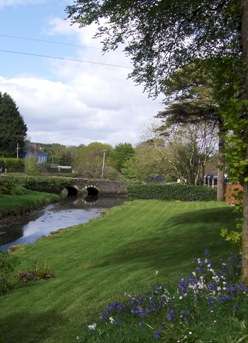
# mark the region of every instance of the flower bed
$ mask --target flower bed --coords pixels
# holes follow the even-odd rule
[[[180,279],[177,286],[171,289],[161,285],[154,286],[150,292],[140,295],[125,294],[124,300],[111,303],[105,307],[100,315],[100,319],[88,325],[88,331],[85,337],[77,337],[78,341],[84,342],[87,336],[90,342],[112,342],[111,338],[114,332],[115,338],[122,342],[150,342],[154,340],[160,340],[164,342],[203,342],[208,343],[213,342],[248,342],[247,315],[247,304],[248,288],[238,280],[240,273],[240,257],[233,256],[215,266],[207,255],[206,257],[196,259],[196,267],[189,276]],[[129,337],[132,331],[132,338]]]

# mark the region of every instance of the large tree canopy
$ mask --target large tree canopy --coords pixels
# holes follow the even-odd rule
[[[4,94],[0,93],[0,129],[1,127],[0,134],[0,155],[5,156],[14,156],[16,153],[17,144],[19,145],[20,151],[24,148],[24,141],[26,136],[27,128],[22,117],[19,112],[18,108],[13,100],[8,94],[4,93]]]
[[[241,53],[241,3],[236,0],[110,0],[75,0],[73,5],[67,8],[68,14],[72,21],[84,26],[93,23],[98,23],[98,36],[103,37],[104,50],[114,49],[121,45],[124,46],[124,50],[131,56],[134,68],[131,76],[139,83],[143,83],[147,89],[156,94],[163,89],[164,80],[169,74],[185,64],[191,62],[197,58],[204,58],[212,56],[236,56]]]
[[[238,151],[242,150],[241,161],[237,165],[241,172],[244,183],[244,218],[242,252],[243,250],[243,279],[248,285],[248,137],[248,19],[248,0],[118,0],[74,0],[74,4],[67,8],[68,14],[72,21],[84,26],[96,22],[98,26],[98,34],[103,40],[105,50],[116,48],[120,45],[124,46],[124,51],[130,55],[133,63],[133,71],[131,75],[136,82],[144,84],[145,88],[155,95],[164,90],[166,79],[178,69],[199,59],[241,57],[244,68],[244,77],[241,83],[242,86],[236,97],[227,102],[224,95],[224,102],[227,106],[223,114],[225,123],[232,132],[237,144]],[[224,73],[229,72],[225,67]]]

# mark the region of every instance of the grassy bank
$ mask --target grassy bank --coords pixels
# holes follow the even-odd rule
[[[28,191],[24,194],[18,195],[6,195],[0,194],[0,219],[4,218],[8,216],[15,216],[22,215],[38,208],[42,206],[58,200],[60,198],[54,194],[44,193],[38,192]]]
[[[216,258],[230,253],[230,246],[222,240],[219,233],[222,226],[232,228],[234,223],[232,208],[218,202],[168,202],[153,200],[141,200],[126,203],[109,211],[106,215],[85,225],[81,225],[40,240],[36,244],[28,246],[15,253],[20,262],[17,269],[26,270],[36,261],[48,263],[56,277],[48,281],[40,281],[15,290],[5,296],[0,297],[0,342],[15,343],[29,343],[33,342],[52,343],[70,343],[76,341],[76,336],[80,336],[86,328],[85,324],[94,320],[103,306],[114,300],[121,299],[124,292],[141,292],[146,290],[154,283],[175,283],[181,275],[190,271],[192,267],[192,261],[194,257],[201,256],[205,248],[209,248],[212,257]],[[108,342],[116,342],[111,336]],[[156,271],[160,271],[156,277]]]

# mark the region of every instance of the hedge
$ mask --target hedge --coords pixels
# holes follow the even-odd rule
[[[8,158],[0,157],[0,167],[2,167],[4,172],[4,169],[7,169],[8,172],[23,172],[24,170],[24,160],[22,159],[12,158]]]
[[[23,187],[23,185],[18,183],[13,180],[2,176],[2,178],[0,175],[0,195],[19,195],[24,194],[28,191]]]
[[[207,187],[201,186],[186,185],[176,184],[166,184],[162,185],[152,184],[130,184],[128,187],[128,194],[130,199],[149,199],[170,200],[193,201],[205,201],[216,200],[216,190]]]
[[[70,186],[72,182],[70,177],[61,177],[33,176],[3,176],[1,177],[0,178],[0,188],[3,183],[8,181],[16,184],[21,185],[27,189],[34,191],[52,193],[60,193],[65,187]]]

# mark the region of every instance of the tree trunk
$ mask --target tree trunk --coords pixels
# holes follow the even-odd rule
[[[219,120],[219,137],[218,156],[218,170],[217,189],[217,201],[224,201],[224,197],[225,187],[224,181],[225,163],[225,154],[224,156],[225,150],[224,152],[225,144],[225,132],[222,120]]]
[[[243,99],[248,101],[248,0],[241,0],[242,10],[242,22],[241,37],[241,41],[243,57],[245,72],[246,78],[245,76],[244,88]],[[247,182],[244,186],[244,199],[243,208],[244,206],[243,214],[244,218],[242,238],[242,278],[245,283],[248,284],[248,186]],[[246,157],[248,160],[248,148],[247,135],[245,134],[243,138],[247,145]]]

